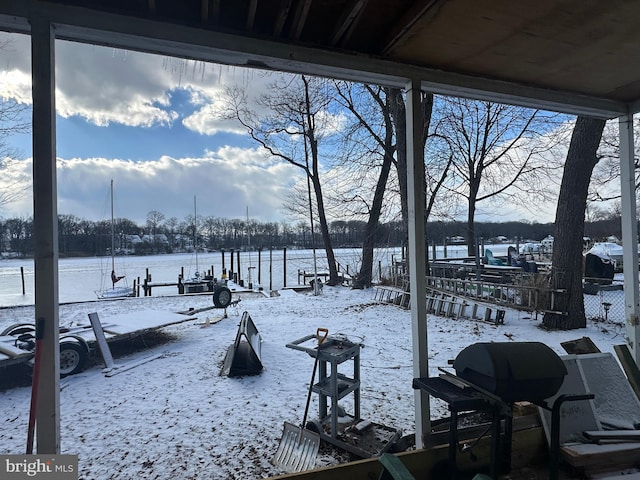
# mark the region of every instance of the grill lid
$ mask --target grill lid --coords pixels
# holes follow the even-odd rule
[[[549,347],[539,342],[495,342],[472,344],[461,351],[456,358],[453,365],[459,377],[499,397],[506,402],[527,401],[538,403],[554,395],[560,389],[567,371],[562,359]]]

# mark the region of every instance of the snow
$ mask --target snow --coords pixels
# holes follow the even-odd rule
[[[79,455],[79,479],[184,478],[236,479],[263,478],[284,473],[269,462],[277,450],[284,422],[301,423],[314,359],[305,353],[286,347],[287,343],[316,332],[317,327],[327,327],[331,336],[340,334],[364,345],[361,351],[361,418],[403,430],[404,435],[414,432],[414,402],[410,311],[374,302],[374,291],[325,286],[320,296],[283,289],[278,296],[242,295],[237,307],[228,308],[228,317],[214,323],[221,310],[207,310],[196,315],[196,319],[162,329],[173,337],[171,341],[116,359],[117,364],[153,355],[160,357],[107,378],[100,362],[81,373],[61,380],[61,453]],[[586,329],[548,332],[540,328],[541,319],[507,309],[504,326],[428,315],[429,373],[435,375],[467,345],[478,342],[501,341],[541,341],[560,354],[565,353],[559,343],[587,336],[604,352],[613,352],[613,345],[624,343],[624,325],[590,321]],[[174,312],[211,306],[210,295],[153,297],[60,305],[61,324],[87,323],[87,314],[96,310],[103,319],[115,314],[163,310]],[[219,376],[227,348],[234,341],[242,312],[247,311],[262,336],[261,357],[265,369],[260,375],[238,378]],[[31,388],[16,385],[0,393],[0,454],[22,454],[25,450]],[[0,309],[0,330],[12,323],[34,321],[33,306]],[[317,467],[345,461],[331,449],[321,449],[316,462]],[[446,406],[431,399],[431,418],[447,416]],[[352,394],[341,403],[348,413],[353,411]],[[318,415],[317,395],[313,395],[310,416]]]

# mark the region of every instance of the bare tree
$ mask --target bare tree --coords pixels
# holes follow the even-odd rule
[[[588,196],[588,208],[591,210],[597,207],[592,205],[600,205],[596,209],[604,212],[608,211],[615,215],[617,210],[621,209],[620,200],[621,196],[620,189],[620,167],[619,134],[617,122],[609,122],[604,128],[599,150],[601,158],[592,173]],[[636,191],[640,190],[640,145],[635,144],[634,157],[635,183]],[[640,138],[640,119],[634,119],[634,138]]]
[[[438,110],[438,133],[447,138],[453,157],[453,173],[447,181],[447,187],[452,192],[463,197],[467,204],[467,227],[466,238],[469,256],[475,255],[475,218],[479,202],[494,200],[494,206],[500,202],[508,201],[523,204],[522,198],[526,195],[529,206],[537,200],[548,199],[551,194],[545,174],[550,167],[549,158],[543,155],[559,142],[553,134],[557,121],[555,116],[547,113],[520,107],[448,97],[443,99]]]
[[[354,120],[351,126],[345,130],[345,144],[343,150],[343,167],[352,172],[346,178],[351,187],[351,194],[342,198],[343,212],[346,206],[356,217],[367,219],[363,235],[362,264],[354,286],[367,288],[372,283],[373,257],[374,248],[378,240],[381,222],[384,214],[389,219],[401,215],[406,237],[408,227],[406,147],[406,110],[403,90],[341,82],[337,84],[338,100],[342,108],[346,109]],[[430,122],[434,95],[422,93],[423,121],[422,143],[424,147]]]
[[[146,223],[150,231],[152,238],[153,251],[157,253],[160,243],[157,236],[159,226],[161,225],[165,217],[165,215],[158,211],[154,210],[147,213],[146,219]]]
[[[586,327],[582,281],[583,272],[582,261],[582,242],[588,191],[592,172],[599,160],[597,152],[605,124],[604,120],[582,117],[577,117],[567,156],[559,195],[555,221],[554,244],[552,262],[552,276],[553,308],[543,316],[543,325],[548,329],[570,329]],[[569,311],[569,316],[563,313]]]
[[[345,139],[356,148],[355,162],[352,148],[345,148],[350,154],[344,160],[351,165],[360,165],[360,172],[364,171],[364,175],[377,172],[377,181],[372,182],[368,192],[373,188],[373,195],[353,189],[347,202],[354,202],[364,208],[363,212],[367,220],[363,239],[361,267],[353,286],[359,288],[369,287],[372,281],[373,263],[373,253],[383,207],[383,202],[391,170],[394,163],[395,148],[394,129],[390,109],[390,94],[390,89],[376,86],[337,82],[336,89],[339,103],[350,112],[355,121],[351,128],[347,129]]]
[[[28,106],[14,101],[0,99],[0,170],[8,168],[22,157],[22,153],[20,152],[10,144],[10,138],[15,135],[22,134],[28,134],[31,130],[31,126]],[[26,192],[29,189],[16,180],[6,184],[6,188],[0,191],[0,208],[8,204],[21,198]],[[0,49],[4,46],[0,45]]]
[[[272,85],[271,92],[260,97],[255,107],[250,109],[247,92],[237,87],[228,91],[225,99],[226,105],[221,115],[237,120],[248,132],[252,139],[258,143],[271,157],[285,161],[303,170],[311,185],[314,193],[315,205],[314,213],[317,217],[326,254],[329,271],[328,285],[335,285],[339,283],[338,271],[329,230],[321,179],[321,148],[323,142],[334,127],[334,119],[329,111],[330,99],[326,91],[329,82],[322,79],[303,76],[298,77],[282,76]],[[259,115],[255,112],[257,107],[266,113]]]

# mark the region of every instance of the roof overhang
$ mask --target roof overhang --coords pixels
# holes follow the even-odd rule
[[[458,96],[602,118],[612,118],[640,110],[640,101],[629,104],[620,101],[541,87],[534,85],[448,71],[379,58],[363,53],[339,51],[216,31],[162,21],[99,11],[80,7],[43,2],[11,0],[0,6],[0,29],[25,33],[30,31],[29,19],[38,16],[48,19],[54,26],[56,38],[60,39],[229,65],[316,75],[340,79],[391,86],[402,87],[410,80],[419,81],[423,89],[438,94]]]

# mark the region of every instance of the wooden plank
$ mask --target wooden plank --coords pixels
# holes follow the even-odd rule
[[[625,473],[624,478],[624,480],[640,480],[640,473]],[[600,476],[599,479],[602,480],[620,480],[620,474],[613,476],[605,476],[607,477]]]
[[[112,355],[99,319],[97,312],[93,312],[88,314],[89,319],[93,328],[93,331],[97,341],[100,351],[105,362],[105,366],[107,370],[111,370],[115,366]]]
[[[565,351],[569,354],[577,354],[598,353],[602,353],[592,340],[589,337],[585,336],[579,339],[563,342],[561,342],[561,345]]]
[[[640,442],[640,431],[636,430],[600,430],[596,431],[587,431],[583,432],[586,438],[594,442],[609,441],[629,441]]]
[[[571,466],[588,474],[600,473],[608,471],[621,470],[638,466],[640,461],[640,443],[634,442],[635,443],[599,444],[574,444],[561,447],[561,457]]]

